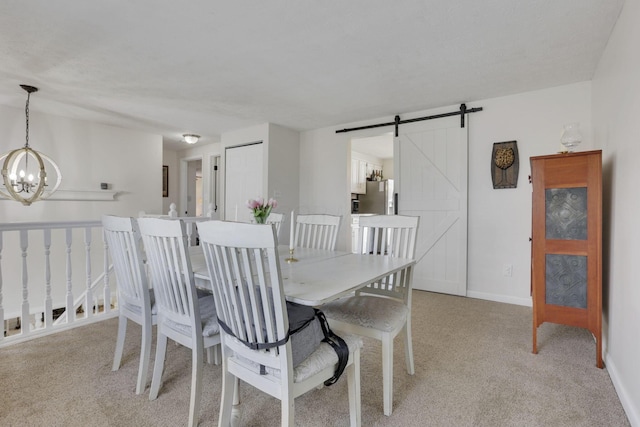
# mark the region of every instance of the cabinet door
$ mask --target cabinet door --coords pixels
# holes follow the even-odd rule
[[[363,160],[359,160],[358,186],[358,193],[361,194],[366,194],[367,162]]]
[[[358,159],[352,158],[351,161],[351,193],[358,193],[359,191],[359,163]]]

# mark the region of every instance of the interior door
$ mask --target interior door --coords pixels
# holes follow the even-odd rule
[[[253,219],[251,213],[246,206],[247,200],[256,198],[262,196],[263,192],[263,145],[261,142],[241,146],[229,147],[225,150],[225,188],[224,219],[231,221],[249,222]]]
[[[399,136],[395,139],[394,152],[395,185],[398,196],[398,214],[420,216],[416,253],[417,262],[413,279],[414,288],[423,290],[465,296],[467,287],[467,223],[468,127],[460,128],[460,116],[405,124],[399,126]]]

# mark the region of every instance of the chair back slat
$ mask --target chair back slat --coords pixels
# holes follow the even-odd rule
[[[338,233],[342,217],[340,216],[321,214],[310,214],[308,215],[298,215],[296,218],[296,226],[294,242],[296,247],[312,248],[330,250],[335,250]]]
[[[138,221],[150,269],[151,279],[154,289],[159,316],[183,325],[192,326],[192,336],[199,336],[202,332],[201,322],[194,320],[200,317],[191,262],[187,250],[187,237],[185,223],[181,220],[150,218],[140,218]]]
[[[119,303],[132,305],[143,308],[150,307],[149,287],[145,271],[141,246],[141,238],[135,218],[104,215],[102,219],[104,238],[108,246],[118,285]]]
[[[358,238],[357,253],[363,254],[380,255],[402,258],[414,258],[415,254],[419,217],[392,215],[376,215],[360,217],[360,232]],[[374,294],[392,297],[408,301],[412,281],[407,271],[403,270],[385,277],[361,289],[357,294]]]
[[[281,347],[264,350],[253,350],[238,342],[235,338],[254,344],[274,343],[285,338],[288,330],[288,323],[280,273],[275,225],[248,224],[218,221],[209,221],[198,224],[201,242],[210,276],[219,319],[225,323],[235,337],[223,332],[223,342],[240,354],[257,362],[280,369],[285,361],[279,359]]]
[[[266,224],[274,224],[276,229],[276,236],[280,237],[279,236],[282,222],[283,224],[284,218],[284,214],[282,213],[271,212],[269,216],[267,217]]]

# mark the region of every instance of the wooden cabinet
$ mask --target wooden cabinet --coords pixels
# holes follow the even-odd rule
[[[602,169],[601,150],[534,157],[530,158],[533,189],[531,282],[533,302],[533,353],[537,353],[537,329],[544,321],[586,328],[594,335],[596,342],[596,365],[602,369],[601,330],[602,326]]]

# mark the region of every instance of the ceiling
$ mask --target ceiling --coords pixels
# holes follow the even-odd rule
[[[547,0],[525,1],[501,0],[404,0],[400,2],[377,0],[166,1],[150,0],[83,1],[79,0],[2,0],[0,10],[0,104],[23,108],[26,96],[18,84],[36,85],[41,90],[31,98],[31,110],[105,123],[162,135],[166,147],[179,148],[182,133],[202,134],[201,143],[216,142],[222,132],[268,122],[299,130],[307,130],[398,114],[590,80],[625,0]]]

